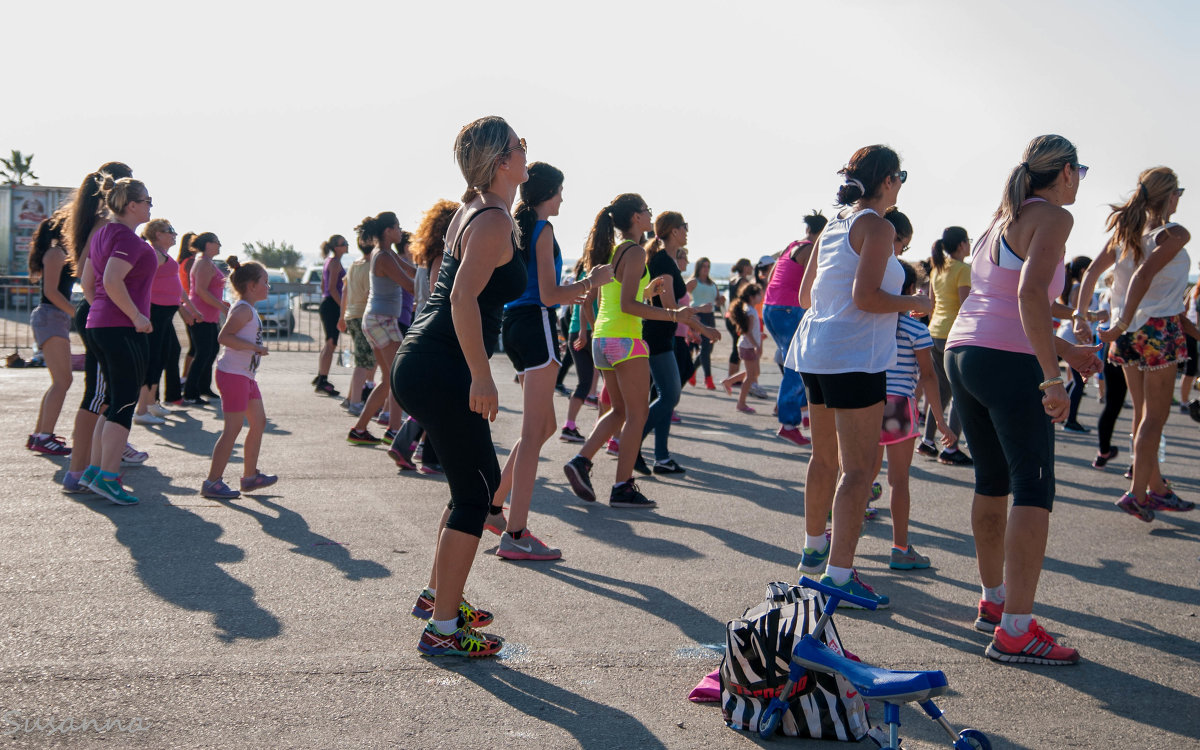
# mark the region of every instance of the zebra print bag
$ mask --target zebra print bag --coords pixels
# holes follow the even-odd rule
[[[737,730],[757,732],[759,717],[771,698],[779,695],[787,680],[792,651],[796,641],[816,625],[825,599],[817,592],[780,582],[768,584],[765,602],[747,610],[743,617],[728,622],[726,650],[720,669],[722,710],[727,725]],[[839,675],[807,671],[788,698],[788,710],[784,713],[779,730],[783,735],[858,742],[869,730],[865,703],[852,685]],[[825,643],[838,653],[845,653],[832,621],[824,633]]]

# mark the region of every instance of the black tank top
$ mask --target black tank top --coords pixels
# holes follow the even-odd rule
[[[461,358],[462,352],[454,327],[451,312],[450,294],[461,262],[460,253],[462,236],[471,222],[487,210],[503,210],[499,207],[491,206],[479,210],[462,225],[454,242],[447,244],[436,284],[424,308],[409,330],[400,349],[401,354],[407,351],[424,353],[439,352],[455,354]],[[495,269],[478,298],[485,350],[489,358],[493,355],[495,346],[499,338],[504,304],[517,299],[525,290],[528,279],[526,265],[515,236],[511,240],[513,251],[510,261]]]
[[[70,303],[72,290],[75,280],[68,265],[65,262],[61,268],[57,287],[60,294]],[[45,278],[41,284],[41,303],[47,305],[53,304],[48,298],[45,293]]]

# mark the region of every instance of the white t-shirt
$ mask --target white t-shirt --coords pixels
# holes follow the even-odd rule
[[[757,348],[761,344],[762,336],[758,315],[756,309],[750,305],[746,305],[745,312],[748,321],[749,331],[740,335],[737,342],[738,348],[743,349]]]

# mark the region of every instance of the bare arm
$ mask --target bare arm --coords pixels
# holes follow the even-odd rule
[[[82,268],[79,271],[79,279],[85,298],[89,304],[94,303],[95,291],[95,277],[90,258],[85,257]]]
[[[1190,233],[1180,225],[1164,231],[1159,237],[1160,241],[1158,245],[1136,270],[1131,278],[1123,307],[1122,322],[1128,323],[1133,317],[1153,279],[1183,248],[1190,239]]]
[[[338,277],[340,276],[342,269],[341,263],[336,254],[333,258],[332,265],[336,266],[336,270],[331,266],[329,276],[332,282],[328,290],[330,295],[339,305],[341,304],[342,292],[341,285],[338,281]]]
[[[227,311],[229,307],[225,301],[212,295],[208,289],[209,283],[217,271],[209,258],[197,258],[193,267],[195,278],[192,286],[194,294],[207,304],[213,307]]]
[[[552,225],[547,223],[539,234],[534,250],[538,277],[539,296],[543,304],[548,306],[568,304],[611,280],[612,276],[611,266],[606,264],[593,267],[583,280],[561,285],[554,271],[554,238]]]
[[[414,279],[404,271],[400,264],[402,260],[392,252],[379,250],[371,260],[372,272],[377,276],[385,277],[399,285],[410,294],[415,293]],[[336,296],[340,305],[343,295]]]
[[[645,268],[645,249],[635,243],[629,243],[628,248],[621,255],[618,273],[620,277],[621,287],[620,308],[623,313],[649,320],[684,322],[686,317],[695,315],[689,308],[679,310],[655,307],[637,299],[637,287]]]
[[[893,255],[894,227],[884,219],[876,215],[867,215],[856,221],[851,231],[852,235],[861,228],[862,245],[859,254],[859,260],[851,290],[853,302],[861,311],[880,314],[906,312],[920,309],[929,304],[928,299],[889,293],[881,288],[888,261]]]
[[[811,308],[812,303],[811,296],[811,292],[814,281],[819,260],[819,243],[814,243],[810,252],[806,263],[805,270],[802,280],[799,295],[799,306],[807,310]]]
[[[253,351],[264,356],[268,351],[266,345],[260,345],[242,339],[236,336],[236,332],[246,325],[251,320],[252,310],[247,306],[238,305],[231,311],[218,335],[218,343],[230,349],[245,351]]]
[[[58,285],[65,267],[66,253],[61,247],[53,247],[43,255],[42,285],[43,293],[46,297],[55,307],[72,316],[75,314],[69,300],[62,295],[58,289]]]
[[[142,315],[132,300],[124,280],[133,266],[121,258],[110,258],[106,265],[102,280],[108,297],[133,324],[135,330],[141,333],[148,333],[152,330],[149,319]]]

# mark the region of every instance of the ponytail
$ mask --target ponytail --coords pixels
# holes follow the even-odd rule
[[[632,229],[634,215],[646,208],[645,202],[639,194],[627,193],[618,196],[596,216],[585,247],[586,268],[590,271],[593,267],[607,263],[612,258],[615,244],[615,234],[617,230],[628,231]]]
[[[1077,150],[1071,142],[1059,135],[1043,135],[1033,139],[1026,147],[1022,162],[1011,171],[1007,181],[1001,203],[995,214],[995,219],[1003,228],[1018,219],[1021,206],[1035,191],[1048,187],[1054,183],[1063,167],[1069,164],[1078,164]]]
[[[192,242],[196,235],[194,232],[186,232],[180,240],[177,256],[177,261],[182,265],[191,260],[193,255]]]
[[[60,212],[55,214],[39,223],[30,239],[29,248],[28,266],[31,276],[35,276],[43,272],[43,259],[46,252],[56,244],[62,245],[64,217]],[[73,266],[69,255],[65,262],[65,270],[73,275]]]
[[[962,243],[968,241],[969,235],[963,227],[952,226],[946,228],[943,232],[942,237],[933,244],[931,251],[933,267],[940,271],[945,270],[948,264],[950,255],[957,250]]]
[[[1178,186],[1178,179],[1174,172],[1166,167],[1157,167],[1143,171],[1139,177],[1137,189],[1123,205],[1110,205],[1112,210],[1105,227],[1113,234],[1108,243],[1120,259],[1131,257],[1135,263],[1140,263],[1144,255],[1142,236],[1150,215],[1161,216],[1165,211],[1165,203]]]
[[[88,174],[77,189],[65,223],[64,237],[75,268],[81,268],[88,251],[87,242],[101,214],[101,199],[100,186],[105,176],[110,176],[114,178],[132,177],[132,170],[125,164],[118,162],[107,162],[96,171]]]
[[[563,172],[550,164],[543,162],[534,162],[527,165],[528,179],[520,185],[519,191],[520,197],[514,213],[519,239],[519,245],[526,253],[527,258],[535,251],[531,244],[533,232],[537,221],[536,207],[555,197],[561,191],[564,179]]]
[[[322,242],[320,246],[322,257],[327,257],[335,253],[335,246],[336,246],[345,241],[345,238],[339,234],[331,235],[328,240]]]
[[[739,290],[737,298],[730,307],[730,317],[739,335],[749,335],[750,321],[746,309],[754,297],[762,292],[762,287],[755,283],[746,284]]]

